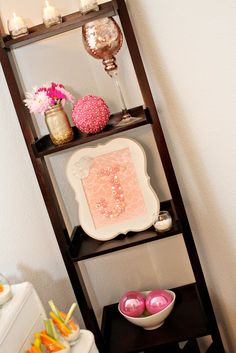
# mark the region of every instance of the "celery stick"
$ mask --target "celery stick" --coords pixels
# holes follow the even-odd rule
[[[58,340],[58,336],[56,332],[55,327],[53,323],[52,319],[46,319],[48,320],[44,320],[45,326],[46,331],[48,335],[49,336],[54,339],[57,340]]]
[[[67,324],[71,317],[77,305],[76,303],[73,303],[68,313],[67,314],[66,318],[65,319],[64,323]]]
[[[51,308],[52,312],[63,322],[64,322],[64,320],[60,314],[59,310],[57,309],[53,301],[54,300],[50,300],[48,303]]]

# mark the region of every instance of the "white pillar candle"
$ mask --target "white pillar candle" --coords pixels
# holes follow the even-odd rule
[[[8,21],[8,28],[9,32],[13,39],[23,35],[28,34],[28,29],[24,21],[21,17],[16,15],[16,13],[13,13],[13,17],[9,20]]]
[[[45,7],[43,9],[43,19],[46,20],[52,19],[56,17],[57,17],[57,12],[55,8],[56,7],[51,6],[47,0],[45,2]]]
[[[96,0],[80,0],[80,11],[84,14],[91,11],[97,11],[98,9],[98,1]]]
[[[62,22],[62,18],[60,14],[58,12],[54,6],[50,5],[48,1],[46,0],[45,2],[45,6],[43,9],[43,21],[46,27],[48,28],[54,25]]]
[[[26,25],[24,21],[21,17],[16,15],[16,13],[13,13],[13,17],[10,19],[8,23],[9,31],[18,31],[23,28],[27,26]]]

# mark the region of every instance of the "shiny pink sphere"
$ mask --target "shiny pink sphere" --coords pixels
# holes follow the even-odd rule
[[[128,316],[134,317],[138,317],[143,314],[143,313],[145,309],[145,297],[142,293],[135,291],[129,291],[124,294],[119,303],[119,306],[122,313]]]
[[[147,311],[151,314],[154,314],[159,312],[166,308],[172,301],[173,300],[172,295],[168,292],[164,290],[153,289],[147,296],[146,299],[146,307]]]

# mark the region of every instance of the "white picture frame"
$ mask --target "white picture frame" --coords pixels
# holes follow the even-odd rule
[[[114,238],[120,234],[126,234],[130,231],[136,232],[144,230],[152,226],[160,210],[160,203],[156,194],[150,184],[150,179],[147,173],[147,169],[146,156],[143,147],[136,141],[130,138],[120,138],[115,138],[104,144],[99,144],[94,147],[87,147],[81,148],[75,151],[68,161],[66,173],[69,182],[74,190],[76,199],[78,203],[78,209],[80,225],[89,236],[97,240],[106,241]]]

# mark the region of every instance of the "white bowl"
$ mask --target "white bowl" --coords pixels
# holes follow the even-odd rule
[[[155,314],[153,314],[148,316],[134,317],[128,316],[122,313],[118,304],[118,308],[119,312],[130,322],[145,329],[146,330],[153,330],[160,327],[162,325],[163,325],[164,321],[168,316],[171,312],[174,306],[176,296],[174,292],[170,290],[165,290],[170,293],[172,297],[173,298],[171,303],[161,311]],[[150,291],[141,292],[146,296]]]

